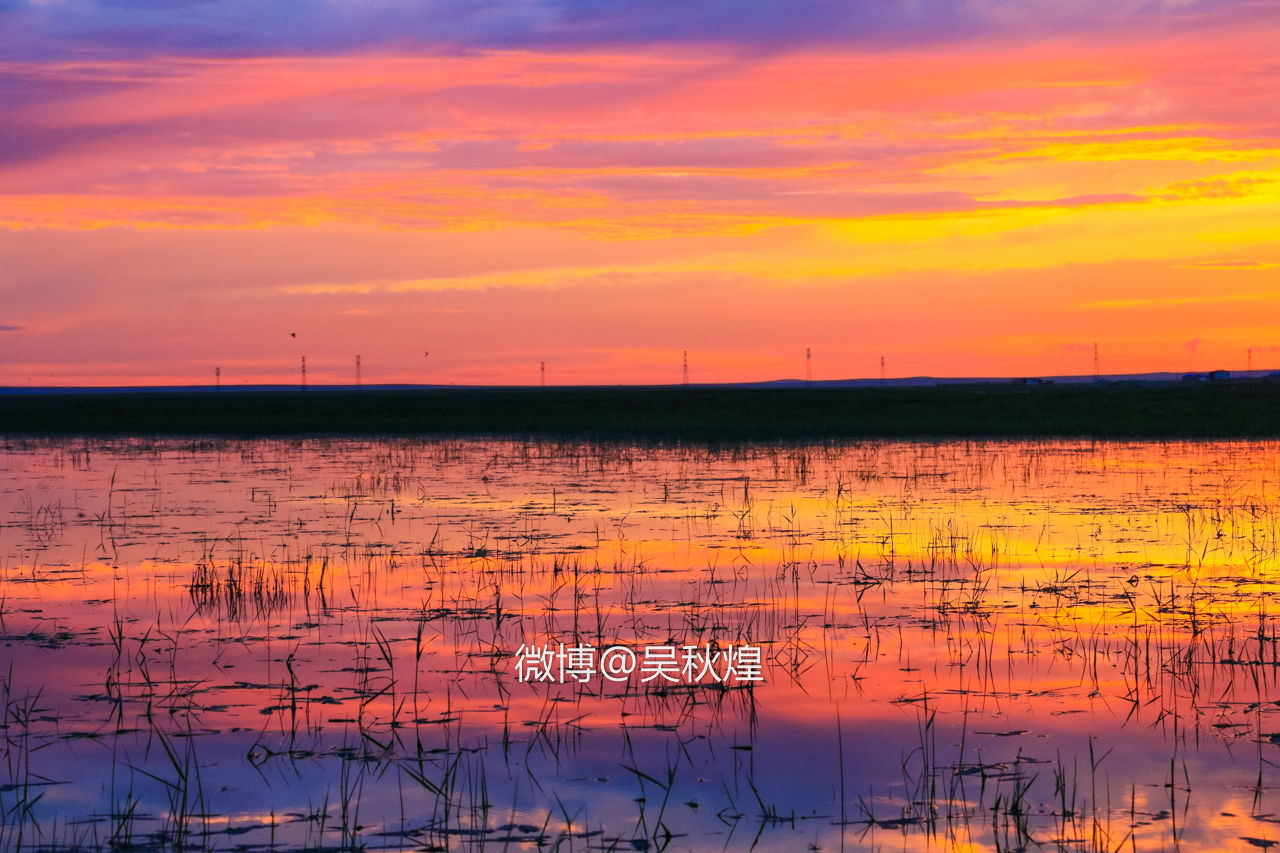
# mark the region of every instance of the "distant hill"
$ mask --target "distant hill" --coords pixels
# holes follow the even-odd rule
[[[921,387],[986,384],[1086,384],[1098,382],[1141,383],[1183,382],[1194,376],[1208,381],[1211,374],[1227,374],[1225,378],[1237,381],[1280,377],[1264,370],[1234,372],[1217,370],[1211,372],[1192,374],[1166,372],[1090,375],[999,377],[944,377],[922,376],[881,379],[859,378],[827,380],[805,380],[788,378],[753,382],[713,383],[691,383],[692,387],[717,388],[836,388]],[[404,384],[309,385],[304,388],[296,384],[262,384],[255,385],[83,386],[0,386],[0,394],[93,394],[116,393],[185,393],[219,391],[254,392],[329,391],[373,391],[536,388],[540,386]],[[568,388],[634,389],[684,387],[677,384],[661,385],[592,385],[552,386]]]

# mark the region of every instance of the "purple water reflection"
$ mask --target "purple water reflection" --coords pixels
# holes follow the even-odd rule
[[[3,847],[130,847],[452,849],[871,849],[1147,848],[1256,849],[1274,839],[1277,634],[1273,613],[1280,523],[1276,446],[1258,443],[910,442],[720,450],[484,441],[71,441],[4,444],[0,526],[5,758]],[[521,683],[513,654],[533,643],[609,646],[757,644],[764,652],[763,684],[629,682]]]

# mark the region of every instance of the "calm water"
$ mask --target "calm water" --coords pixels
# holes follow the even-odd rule
[[[1280,577],[1280,447],[1271,443],[907,442],[716,450],[492,441],[72,441],[0,444],[0,676],[4,706],[1,848],[119,847],[659,850],[1261,849],[1280,839],[1280,699],[1275,595]],[[616,647],[639,663],[630,674],[561,676],[560,645],[588,656]],[[724,664],[745,649],[760,650],[759,681],[736,677]],[[551,680],[521,680],[541,660],[552,661]]]

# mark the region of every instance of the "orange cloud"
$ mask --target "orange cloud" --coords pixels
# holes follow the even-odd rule
[[[24,329],[0,340],[10,383],[40,372],[71,378],[110,364],[113,376],[204,374],[213,359],[241,359],[257,380],[291,372],[294,353],[272,343],[281,327],[309,323],[325,332],[336,366],[357,346],[391,378],[414,379],[422,335],[410,316],[453,349],[432,348],[453,382],[525,377],[529,360],[575,358],[574,381],[656,381],[662,354],[714,340],[701,357],[709,380],[763,378],[805,345],[837,356],[830,375],[875,374],[878,354],[891,349],[907,372],[1001,373],[1011,369],[1011,343],[1040,354],[1167,319],[1167,312],[1199,308],[1202,326],[1140,336],[1122,369],[1150,369],[1189,337],[1241,342],[1270,332],[1207,307],[1270,300],[1275,222],[1280,221],[1280,143],[1270,117],[1280,106],[1280,71],[1270,61],[1274,32],[1256,22],[1205,39],[1175,30],[1126,39],[983,40],[876,50],[826,47],[758,54],[701,46],[547,52],[482,50],[451,54],[65,61],[0,63],[0,77],[20,93],[0,134],[0,259],[12,273],[5,322]],[[613,312],[630,317],[635,327],[577,350],[569,342]],[[123,347],[107,321],[174,327],[185,330]],[[787,323],[781,336],[719,333],[719,326],[772,327],[800,305],[813,314]],[[523,322],[541,298],[567,319],[534,329]],[[1255,263],[1229,288],[1207,281],[1240,257]],[[644,299],[672,300],[661,310],[639,310]]]

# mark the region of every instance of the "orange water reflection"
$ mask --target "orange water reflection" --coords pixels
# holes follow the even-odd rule
[[[512,847],[797,849],[1008,849],[1013,847],[1251,849],[1274,839],[1277,631],[1274,614],[1280,510],[1276,445],[1263,443],[907,442],[797,447],[673,448],[489,441],[72,441],[5,444],[1,540],[6,719],[5,846],[99,844],[233,848],[364,845],[397,849]],[[520,683],[512,657],[523,644],[761,646],[763,684]]]

